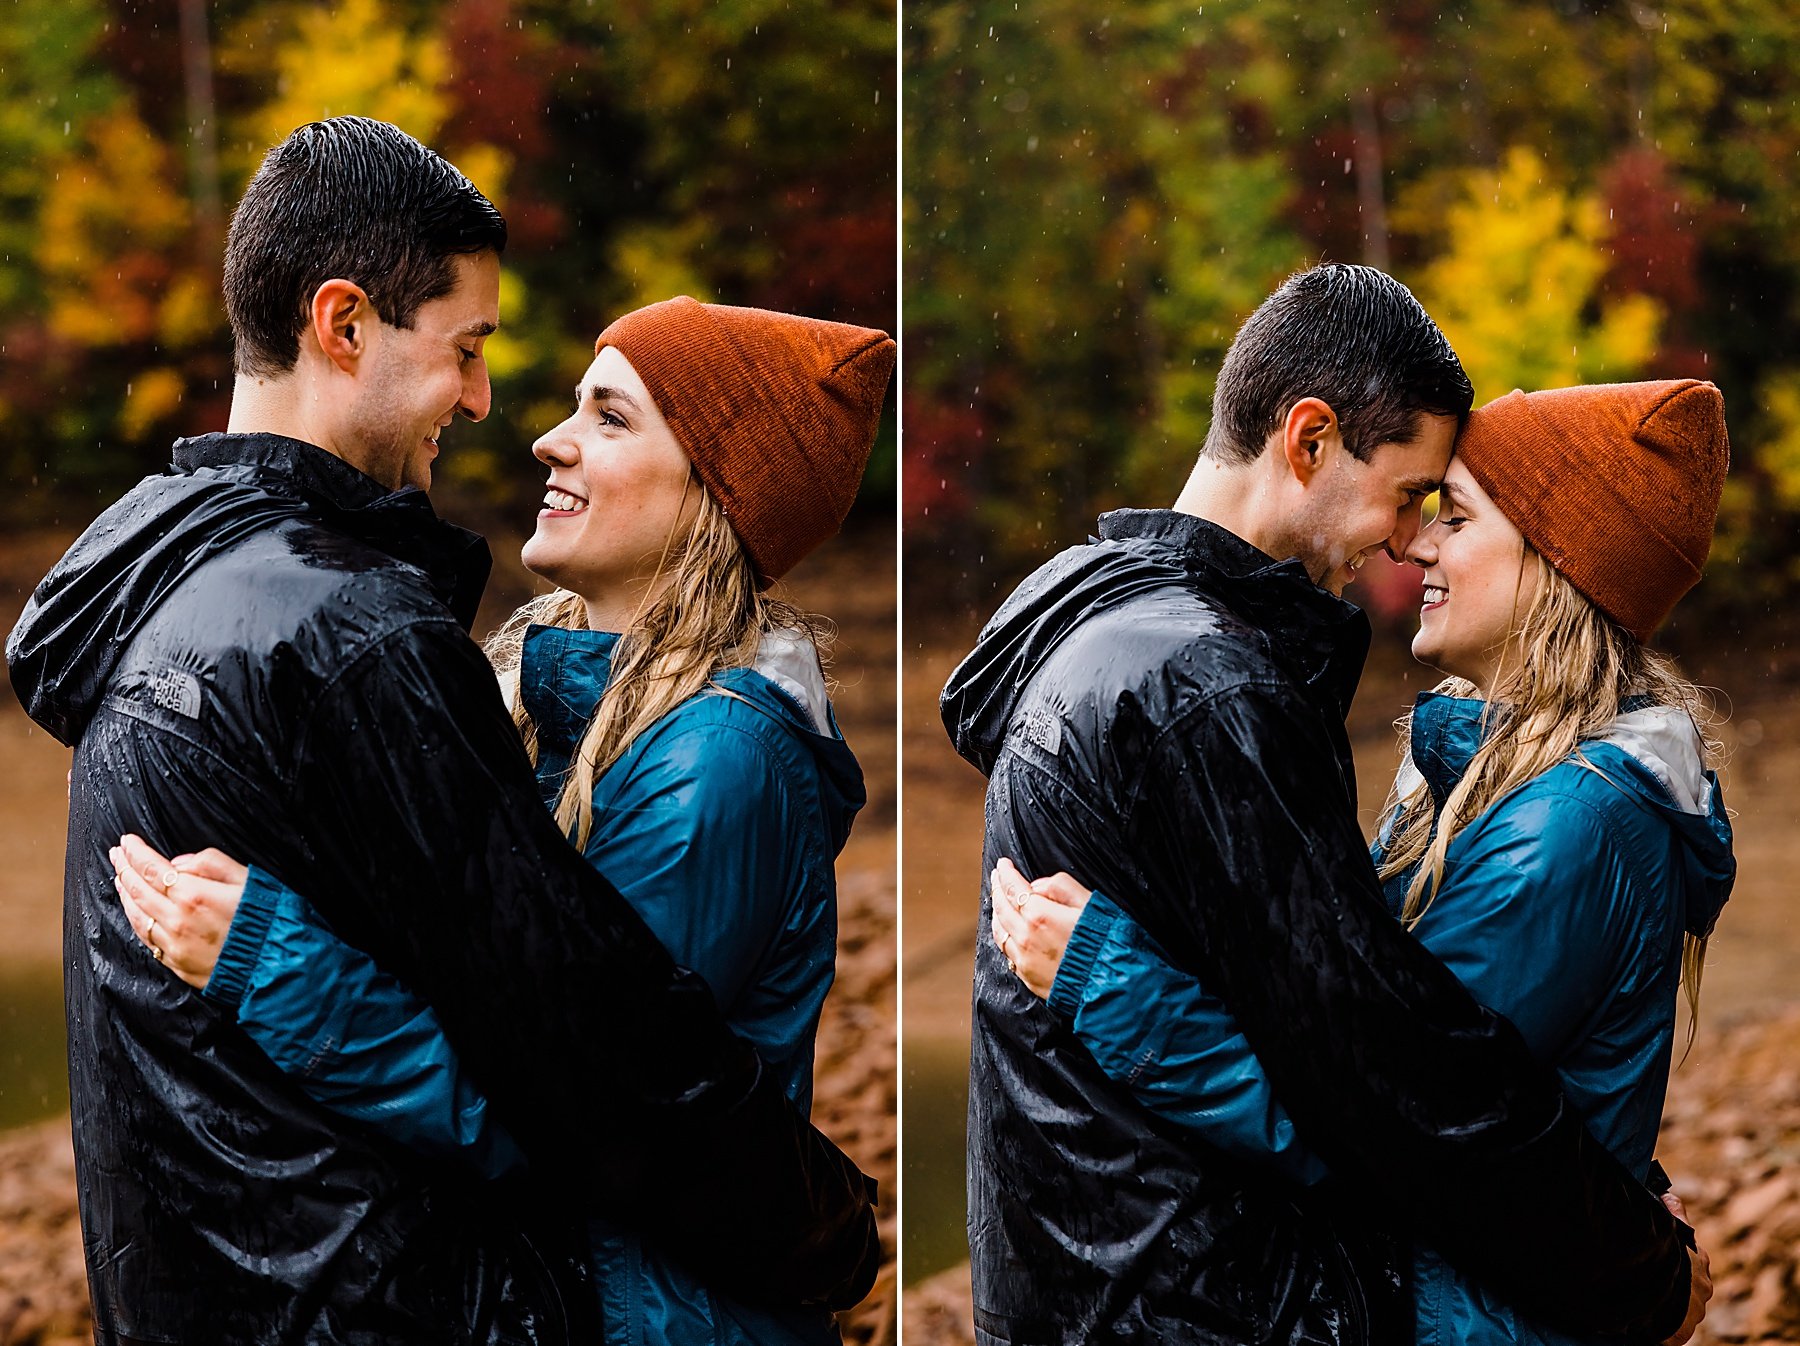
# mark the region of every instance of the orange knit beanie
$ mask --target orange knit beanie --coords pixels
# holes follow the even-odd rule
[[[599,335],[595,350],[614,347],[629,361],[747,551],[764,584],[777,579],[843,525],[866,466],[895,358],[895,343],[881,331],[765,310],[702,303],[684,296],[650,305],[618,318]]]
[[[1722,396],[1712,383],[1686,379],[1582,387],[1527,393],[1516,390],[1473,412],[1455,452],[1501,511],[1541,555],[1592,602],[1643,642],[1698,580],[1708,553],[1729,457]]]

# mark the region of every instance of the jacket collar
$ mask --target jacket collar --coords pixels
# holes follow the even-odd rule
[[[1436,808],[1441,808],[1451,789],[1467,772],[1476,753],[1498,724],[1498,716],[1486,699],[1457,697],[1427,690],[1416,697],[1409,730],[1411,764],[1430,788]],[[1648,697],[1629,696],[1620,701],[1621,718],[1612,729],[1597,736],[1603,740],[1615,734],[1617,726],[1629,726],[1653,708]],[[1693,770],[1697,775],[1700,771],[1697,740],[1693,751]],[[1403,796],[1415,787],[1402,780],[1398,792]],[[1666,793],[1672,791],[1668,781],[1662,782]],[[1697,805],[1688,811],[1706,812]],[[1652,766],[1646,763],[1645,770],[1655,774]]]
[[[1115,510],[1101,516],[1098,525],[1101,540],[1142,540],[1171,549],[1194,579],[1245,621],[1268,634],[1276,657],[1313,691],[1329,700],[1341,718],[1348,714],[1369,648],[1372,630],[1362,610],[1315,585],[1297,558],[1279,561],[1215,523],[1174,510]]]
[[[491,555],[482,536],[439,519],[424,492],[412,486],[391,490],[331,453],[310,444],[273,433],[215,433],[176,441],[172,463],[177,472],[189,476],[206,472],[252,483],[272,493],[297,498],[316,508],[332,526],[424,572],[434,591],[466,629],[471,626],[491,567]]]
[[[1436,808],[1441,808],[1451,789],[1461,779],[1487,735],[1489,702],[1476,698],[1460,698],[1429,691],[1418,694],[1410,722],[1410,755],[1412,764],[1428,784]]]
[[[619,634],[532,624],[526,631],[520,666],[520,697],[537,730],[540,753],[568,759],[591,719],[610,678],[612,658]]]

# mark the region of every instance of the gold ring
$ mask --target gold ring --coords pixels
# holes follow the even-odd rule
[[[160,964],[165,963],[165,955],[163,950],[158,946],[152,944],[150,947],[154,959]]]
[[[170,893],[180,877],[179,872],[170,867],[165,873],[161,885],[165,893]]]
[[[156,918],[152,917],[146,930],[145,937],[145,943],[154,947],[153,935],[158,922]]]
[[[1008,951],[1008,942],[1010,938],[1010,931],[1003,931],[998,946],[1003,955],[1008,959],[1010,965],[1012,960]]]

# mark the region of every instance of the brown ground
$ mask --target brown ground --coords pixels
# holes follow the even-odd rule
[[[842,1318],[847,1340],[856,1343],[892,1343],[896,1328],[895,845],[895,585],[892,529],[878,524],[830,545],[791,576],[790,597],[804,608],[830,615],[840,628],[833,671],[839,720],[865,771],[870,799],[840,860],[840,952],[836,985],[827,1003],[817,1045],[814,1121],[881,1184],[884,1267],[871,1297]],[[67,1115],[0,1135],[0,1346],[57,1346],[91,1339],[68,1135]],[[10,859],[0,870],[0,983],[54,973],[60,957],[60,900],[68,754],[27,720],[8,690],[0,702],[0,848]],[[10,630],[24,595],[67,545],[66,533],[9,538],[0,548],[0,631]],[[528,591],[530,578],[516,566],[516,543],[496,542],[496,574],[477,630],[485,630]]]
[[[1694,1341],[1699,1346],[1724,1342],[1785,1343],[1800,1341],[1800,1123],[1800,1009],[1749,1018],[1728,1031],[1713,1034],[1672,1088],[1659,1150],[1712,1261],[1716,1295]],[[908,1346],[973,1346],[968,1269],[966,1262],[906,1288],[903,1335]]]
[[[1700,1029],[1689,1063],[1673,1075],[1660,1155],[1699,1221],[1699,1232],[1713,1259],[1719,1293],[1703,1340],[1800,1341],[1800,1291],[1794,1263],[1800,1240],[1800,972],[1800,920],[1796,920],[1792,878],[1800,866],[1800,679],[1781,639],[1769,637],[1769,652],[1726,658],[1701,650],[1687,661],[1694,677],[1725,690],[1722,702],[1732,715],[1722,732],[1733,755],[1724,786],[1733,808],[1740,877],[1710,948]],[[983,780],[950,749],[936,712],[936,694],[974,633],[909,646],[903,678],[904,812],[902,962],[908,1191],[929,1194],[935,1229],[915,1225],[926,1196],[907,1206],[904,1336],[908,1346],[971,1341],[967,1262],[942,1268],[959,1235],[954,1184],[935,1168],[956,1163],[956,1074],[966,1068],[970,964],[978,896]],[[1394,767],[1392,721],[1424,683],[1401,643],[1380,637],[1351,722],[1365,825],[1372,825]]]

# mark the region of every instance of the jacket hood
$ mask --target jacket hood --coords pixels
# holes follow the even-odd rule
[[[92,716],[125,649],[168,594],[207,561],[251,534],[289,519],[310,515],[425,571],[432,586],[466,626],[470,624],[490,565],[484,542],[476,535],[438,520],[423,493],[411,487],[394,493],[323,449],[279,436],[215,434],[177,441],[169,471],[146,478],[97,518],[37,587],[7,641],[6,654],[15,692],[32,718],[65,745],[73,746]]]
[[[1097,538],[1059,554],[1026,579],[984,627],[973,650],[949,677],[940,699],[942,721],[958,753],[987,775],[998,756],[1018,700],[1036,671],[1072,630],[1095,614],[1145,593],[1179,584],[1207,593],[1244,620],[1272,635],[1274,648],[1296,677],[1347,714],[1368,648],[1368,623],[1359,609],[1314,585],[1298,560],[1277,561],[1221,527],[1196,517],[1167,510],[1118,510],[1100,517]]]
[[[817,649],[803,633],[778,629],[764,636],[754,668],[725,669],[713,677],[714,684],[780,724],[811,755],[817,767],[828,832],[839,850],[847,840],[852,820],[867,800],[860,766],[836,726]],[[534,625],[527,628],[520,667],[520,693],[538,733],[540,768],[552,769],[539,777],[553,806],[560,779],[610,680],[612,658],[619,634]]]
[[[1699,732],[1686,712],[1633,697],[1609,726],[1579,746],[1578,756],[1613,785],[1662,817],[1682,843],[1685,880],[1685,929],[1697,936],[1709,935],[1732,889],[1736,870],[1730,822],[1715,773],[1705,768]],[[1402,798],[1423,778],[1438,809],[1467,768],[1491,726],[1486,721],[1487,702],[1427,692],[1418,696],[1411,721],[1411,752],[1396,781]]]

